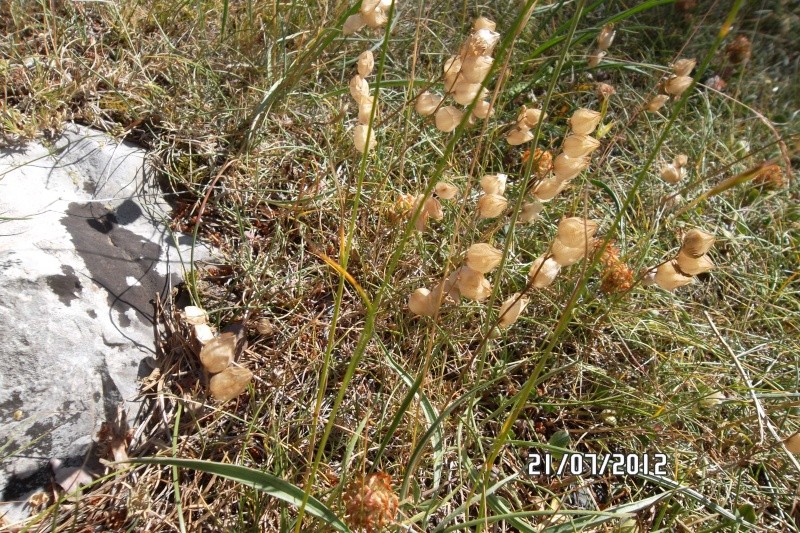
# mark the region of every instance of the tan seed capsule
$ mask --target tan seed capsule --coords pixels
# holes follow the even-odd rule
[[[507,142],[512,146],[520,145],[531,141],[534,137],[533,133],[529,129],[523,130],[516,128],[512,129],[506,137]]]
[[[532,264],[528,276],[532,278],[532,286],[535,288],[543,288],[549,286],[555,279],[561,268],[555,260],[544,255],[542,255],[535,260]]]
[[[509,326],[516,322],[522,312],[528,304],[529,300],[525,297],[521,297],[519,293],[514,293],[502,304],[498,312],[499,320],[498,325],[504,328]]]
[[[253,377],[252,372],[244,368],[234,366],[230,366],[220,373],[211,377],[209,384],[209,390],[212,396],[217,400],[221,402],[226,402],[240,395],[247,387]]]
[[[355,75],[351,80],[349,85],[350,93],[353,99],[358,103],[363,99],[370,96],[369,91],[369,84],[363,77],[359,75]]]
[[[234,333],[229,332],[225,332],[211,340],[203,346],[200,352],[200,360],[206,370],[210,373],[215,373],[222,372],[234,359],[236,344],[236,337]]]
[[[565,245],[569,247],[576,247],[585,248],[589,240],[593,238],[599,228],[599,224],[595,221],[578,217],[569,217],[561,220],[558,225],[557,234],[557,238]]]
[[[426,214],[434,220],[443,220],[443,212],[441,204],[437,198],[431,197],[426,199],[423,209]]]
[[[660,94],[655,96],[649,101],[645,107],[645,110],[649,112],[655,112],[662,108],[666,104],[670,97],[667,95]]]
[[[600,143],[598,140],[588,135],[583,135],[571,134],[564,139],[563,152],[567,157],[574,158],[580,158],[589,155],[599,147]]]
[[[480,181],[480,185],[485,194],[497,194],[501,195],[505,192],[507,181],[507,174],[498,173],[500,174],[487,175],[483,176]]]
[[[490,19],[485,17],[481,16],[474,21],[473,26],[473,31],[479,31],[477,30],[487,29],[493,32],[496,30],[496,23]]]
[[[697,229],[690,229],[684,236],[681,249],[682,252],[691,257],[699,258],[708,252],[715,242],[715,238],[714,236]]]
[[[374,67],[374,57],[371,51],[368,50],[361,53],[358,58],[357,64],[357,68],[359,75],[365,78],[370,75]]]
[[[800,454],[800,433],[797,432],[792,435],[786,438],[783,442],[789,452],[795,454]]]
[[[194,331],[194,335],[195,339],[199,342],[201,346],[206,344],[213,340],[215,336],[208,324],[197,324],[192,326]]]
[[[206,324],[208,320],[208,315],[206,311],[199,307],[195,306],[186,306],[183,310],[182,314],[186,323],[191,325],[195,325]]]
[[[681,168],[687,165],[688,163],[688,156],[684,154],[679,154],[674,158],[674,162],[673,163],[676,167]]]
[[[354,145],[357,151],[361,153],[374,149],[377,143],[375,139],[375,134],[374,129],[370,131],[368,124],[359,124],[354,129]]]
[[[362,10],[362,18],[366,25],[371,28],[376,29],[383,27],[387,23],[388,19],[388,15],[383,9],[377,8],[365,13]]]
[[[660,174],[662,179],[668,183],[672,184],[676,184],[681,180],[682,174],[681,170],[673,164],[669,164],[662,167]]]
[[[438,109],[435,114],[435,125],[438,130],[445,132],[451,132],[458,126],[463,116],[463,112],[454,106],[445,106]]]
[[[654,282],[662,288],[668,291],[672,291],[679,287],[687,285],[693,282],[693,278],[689,276],[685,276],[677,271],[673,261],[669,261],[659,266],[654,277]]]
[[[568,182],[553,178],[547,178],[538,183],[534,189],[533,194],[539,202],[546,202],[551,200],[561,192],[568,186]]]
[[[466,41],[465,46],[466,55],[471,55],[475,56],[484,55],[491,55],[496,45],[500,39],[500,34],[487,28],[482,28],[472,33]]]
[[[493,62],[493,58],[489,56],[468,56],[463,59],[461,71],[466,81],[470,83],[475,83],[479,84],[483,82],[488,74]]]
[[[517,118],[518,128],[524,124],[528,128],[534,128],[539,123],[542,118],[542,111],[538,109],[528,109],[526,106],[522,106],[522,109],[520,113]]]
[[[573,133],[580,135],[589,135],[595,130],[601,119],[601,115],[599,112],[584,108],[579,108],[574,112],[569,121]]]
[[[527,224],[532,222],[537,219],[540,215],[542,211],[544,206],[538,201],[534,201],[523,204],[518,219],[520,223]]]
[[[449,58],[444,64],[443,73],[445,77],[453,77],[460,73],[462,68],[462,61],[460,57],[456,55]]]
[[[473,113],[477,118],[481,119],[485,119],[490,116],[494,115],[494,110],[489,102],[484,100],[477,103],[474,108]]]
[[[487,243],[476,243],[469,247],[466,255],[465,264],[472,269],[478,272],[485,274],[490,272],[496,268],[500,263],[502,258],[502,252]]]
[[[692,78],[688,76],[673,76],[667,80],[664,86],[664,92],[670,95],[677,97],[683,94],[688,89],[692,82]]]
[[[435,187],[435,192],[441,199],[448,200],[455,198],[459,192],[459,190],[456,186],[451,184],[447,182],[438,182]]]
[[[559,238],[555,238],[551,247],[552,258],[562,267],[570,266],[578,262],[585,257],[587,249],[585,245],[583,246],[572,247],[566,246]]]
[[[349,16],[344,23],[342,32],[345,36],[354,34],[363,28],[366,24],[360,12],[350,16]]]
[[[461,296],[477,301],[483,301],[491,295],[491,284],[482,273],[473,270],[466,265],[457,270],[457,286]]]
[[[675,262],[682,273],[693,276],[709,271],[715,268],[713,261],[706,254],[699,257],[693,257],[682,251],[678,253]]]
[[[598,66],[602,61],[607,54],[607,52],[602,50],[596,50],[588,56],[587,65],[590,68],[594,68]]]
[[[505,211],[508,202],[506,198],[501,195],[495,194],[483,194],[478,201],[478,210],[479,218],[494,218],[501,215]]]
[[[674,76],[688,76],[694,68],[696,64],[696,59],[680,59],[671,65]]]
[[[408,303],[409,310],[416,316],[434,316],[438,309],[437,303],[432,300],[430,291],[425,288],[418,288],[409,296]]]
[[[567,156],[564,152],[555,158],[553,165],[554,176],[557,181],[567,181],[574,178],[589,166],[590,161],[588,157],[579,157],[575,158]]]
[[[461,105],[467,106],[472,103],[474,99],[482,99],[485,95],[485,90],[482,90],[480,83],[468,83],[465,79],[456,83],[453,87],[452,91],[454,100]]]
[[[599,49],[604,51],[608,49],[613,42],[616,33],[611,24],[604,26],[599,34],[597,38],[597,44]]]
[[[359,103],[358,122],[362,124],[368,124],[372,116],[372,111],[374,104],[374,98],[371,96],[367,96],[362,98],[362,99]],[[375,117],[377,120],[378,114],[377,109],[375,113]]]
[[[433,94],[426,91],[418,96],[415,103],[415,109],[421,116],[428,116],[434,113],[442,102],[442,97],[436,94]]]

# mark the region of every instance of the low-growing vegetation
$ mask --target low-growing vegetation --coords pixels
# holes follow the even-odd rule
[[[774,531],[798,530],[800,343],[800,212],[795,170],[800,139],[799,10],[790,0],[763,3],[649,0],[641,2],[430,2],[290,3],[217,0],[30,3],[12,0],[0,4],[0,141],[9,148],[55,137],[67,120],[88,124],[149,148],[154,172],[173,207],[172,227],[216,247],[216,262],[186,266],[186,283],[158,308],[158,368],[142,384],[143,411],[131,433],[110,426],[99,437],[110,451],[108,474],[76,494],[42,497],[26,531]],[[617,471],[604,461],[615,453],[628,461]],[[665,472],[644,465],[645,459],[665,462]]]

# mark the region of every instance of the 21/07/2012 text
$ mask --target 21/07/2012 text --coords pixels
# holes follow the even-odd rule
[[[616,475],[633,475],[642,474],[663,477],[667,476],[667,455],[662,453],[648,454],[622,453],[603,454],[587,453],[565,453],[559,456],[546,452],[529,452],[528,457],[527,473],[532,476],[545,475],[549,476],[582,475],[593,476]]]

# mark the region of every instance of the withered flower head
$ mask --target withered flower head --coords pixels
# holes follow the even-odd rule
[[[399,501],[398,497],[394,492],[391,485],[392,480],[390,476],[382,472],[378,472],[367,475],[364,479],[351,483],[345,491],[343,497],[346,513],[347,522],[354,529],[363,529],[370,533],[379,531],[393,523],[397,514]]]

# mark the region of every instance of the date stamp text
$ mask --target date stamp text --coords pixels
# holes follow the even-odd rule
[[[640,474],[663,477],[667,476],[668,471],[667,462],[667,455],[662,453],[647,454],[625,453],[600,454],[590,453],[565,453],[560,456],[555,456],[547,452],[530,452],[528,456],[527,473],[531,476],[545,475],[550,476],[584,475],[591,476],[599,476],[612,475],[619,476]]]

